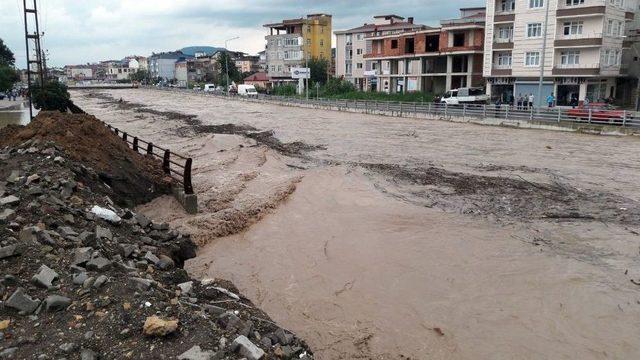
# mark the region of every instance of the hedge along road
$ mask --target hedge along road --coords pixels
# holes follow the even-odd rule
[[[201,214],[186,216],[170,197],[158,199],[140,209],[148,214],[192,231],[202,244],[199,256],[188,266],[195,275],[228,277],[276,320],[305,338],[322,358],[397,358],[401,357],[455,359],[500,358],[633,358],[640,355],[640,325],[635,321],[640,311],[640,287],[631,282],[640,279],[638,248],[639,193],[635,181],[640,163],[631,155],[640,149],[637,138],[513,129],[436,121],[395,118],[249,103],[148,90],[115,90],[91,97],[85,92],[73,92],[74,101],[82,108],[114,126],[194,157],[194,183],[201,201]],[[252,135],[250,128],[274,131],[274,138]]]

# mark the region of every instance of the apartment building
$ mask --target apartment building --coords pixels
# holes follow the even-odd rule
[[[402,32],[421,29],[423,25],[413,24],[413,18],[409,17],[405,22],[405,18],[397,15],[380,15],[374,17],[373,23],[370,24],[366,23],[361,26],[347,30],[335,31],[336,40],[335,57],[335,77],[341,77],[351,82],[361,91],[376,90],[377,79],[374,72],[369,68],[366,67],[365,54],[371,51],[367,47],[367,36],[372,36],[378,33],[382,35],[389,35]]]
[[[541,67],[543,74],[543,89],[541,98],[535,99],[538,104],[543,103],[548,95],[553,93],[559,105],[569,105],[575,97],[581,102],[587,98],[592,102],[615,97],[617,79],[624,75],[621,64],[626,23],[633,20],[638,0],[487,0],[485,52],[483,75],[487,78],[487,91],[495,98],[499,97],[506,100],[530,93],[537,97]],[[546,28],[546,48],[543,55],[543,38]],[[545,12],[548,5],[548,21],[545,27]]]
[[[482,72],[485,14],[485,8],[461,8],[459,18],[440,21],[440,28],[424,26],[410,31],[394,32],[377,31],[365,37],[367,50],[365,57],[367,75],[372,73],[377,77],[376,90],[386,92],[402,92],[421,91],[441,94],[448,90],[463,87],[475,87],[483,85]]]
[[[260,60],[259,56],[242,55],[235,58],[234,60],[236,68],[242,73],[257,72],[260,70],[259,61]]]
[[[271,31],[266,37],[266,61],[268,76],[276,83],[293,81],[289,70],[293,67],[301,67],[305,65],[305,60],[315,58],[331,61],[332,31],[332,16],[327,14],[311,14],[303,18],[284,20],[282,22],[263,25]]]
[[[154,79],[158,78],[167,81],[171,81],[175,79],[175,63],[188,58],[192,58],[192,56],[186,55],[179,51],[175,51],[173,52],[169,52],[155,53],[148,57],[148,64],[150,77]]]

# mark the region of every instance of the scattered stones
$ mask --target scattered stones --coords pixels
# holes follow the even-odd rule
[[[159,263],[160,259],[152,253],[149,250],[145,255],[144,259],[154,264],[155,264]]]
[[[9,221],[14,217],[15,213],[16,212],[12,209],[5,209],[1,212],[0,213],[0,224],[3,224]]]
[[[144,229],[148,227],[151,223],[151,222],[145,215],[141,214],[136,214],[135,217],[136,220],[139,225]]]
[[[106,275],[101,275],[99,276],[98,276],[93,285],[94,288],[98,289],[104,285],[107,282],[108,278]]]
[[[234,350],[238,350],[242,356],[246,357],[249,360],[257,360],[262,358],[266,354],[263,350],[258,347],[245,336],[241,335],[236,337],[231,346]]]
[[[292,334],[288,333],[282,329],[277,329],[274,334],[278,338],[278,342],[283,345],[289,345],[292,341],[294,337]]]
[[[33,299],[25,293],[23,288],[18,287],[14,292],[7,300],[5,304],[6,306],[28,314],[33,313],[40,304],[40,301],[36,299]]]
[[[52,312],[56,311],[65,310],[71,303],[71,299],[63,296],[57,295],[49,295],[45,300],[45,310]]]
[[[83,285],[86,280],[87,280],[88,276],[89,275],[85,272],[80,272],[82,273],[74,274],[72,282],[76,285]]]
[[[94,351],[90,349],[85,349],[82,349],[80,354],[81,360],[96,360],[99,358],[98,357]]]
[[[185,295],[191,293],[193,285],[193,281],[189,281],[187,282],[181,283],[177,285],[180,289],[182,294]]]
[[[112,267],[112,262],[109,260],[103,257],[97,257],[92,259],[86,263],[86,268],[89,270],[100,271],[104,271]]]
[[[14,358],[15,354],[17,353],[18,349],[17,347],[10,347],[0,351],[0,359],[9,359]]]
[[[108,228],[100,227],[102,226],[97,225],[96,227],[95,234],[96,238],[101,239],[112,240],[113,236],[111,232]]]
[[[36,285],[45,288],[49,288],[53,286],[52,283],[59,275],[54,270],[43,264],[39,269],[37,274],[32,277],[32,282]]]
[[[9,196],[1,198],[0,199],[0,206],[5,206],[15,204],[19,202],[20,200],[21,199],[13,195],[9,195]]]
[[[213,351],[209,351],[201,349],[201,346],[196,345],[191,348],[177,357],[178,360],[209,360],[213,358],[216,353]]]
[[[80,248],[76,248],[74,252],[74,257],[73,264],[76,265],[82,265],[86,263],[91,260],[91,256],[93,251],[93,247],[84,247]]]
[[[143,326],[143,334],[147,336],[165,336],[176,331],[178,327],[178,320],[164,320],[156,316],[147,317]]]
[[[72,352],[76,349],[76,345],[72,343],[64,343],[59,346],[59,349],[63,352],[68,354]]]
[[[22,252],[22,248],[15,244],[11,245],[5,246],[4,247],[0,247],[0,259],[2,259],[10,257],[20,255]]]
[[[159,255],[159,260],[156,264],[157,267],[162,270],[169,270],[175,267],[175,262],[169,257],[165,255]]]

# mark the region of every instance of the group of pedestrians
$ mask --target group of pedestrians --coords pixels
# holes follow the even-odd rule
[[[16,101],[18,96],[21,95],[15,89],[10,91],[9,91],[5,94],[7,98],[7,100],[14,101]]]
[[[535,96],[531,93],[529,94],[519,94],[519,95],[516,101],[516,106],[518,110],[527,110],[531,108],[533,108],[534,104]]]

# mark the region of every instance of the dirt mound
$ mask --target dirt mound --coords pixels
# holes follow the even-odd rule
[[[569,185],[558,182],[550,183],[538,183],[519,178],[485,176],[448,171],[444,169],[432,167],[423,168],[402,166],[394,164],[376,164],[364,163],[359,165],[369,170],[383,175],[390,180],[389,192],[398,194],[403,198],[442,208],[446,210],[478,215],[493,215],[499,217],[517,218],[525,221],[535,219],[592,220],[630,224],[640,222],[640,204],[633,200],[609,193],[594,191],[581,191]]]
[[[41,112],[30,124],[24,127],[9,127],[0,131],[0,147],[13,146],[27,142],[35,145],[50,142],[55,146],[63,150],[69,157],[86,165],[96,170],[102,181],[111,187],[113,200],[120,204],[133,205],[147,202],[161,193],[165,193],[169,190],[170,180],[165,178],[158,160],[137,153],[130,149],[127,144],[105,127],[103,123],[94,117],[86,114],[69,114],[57,112]]]

